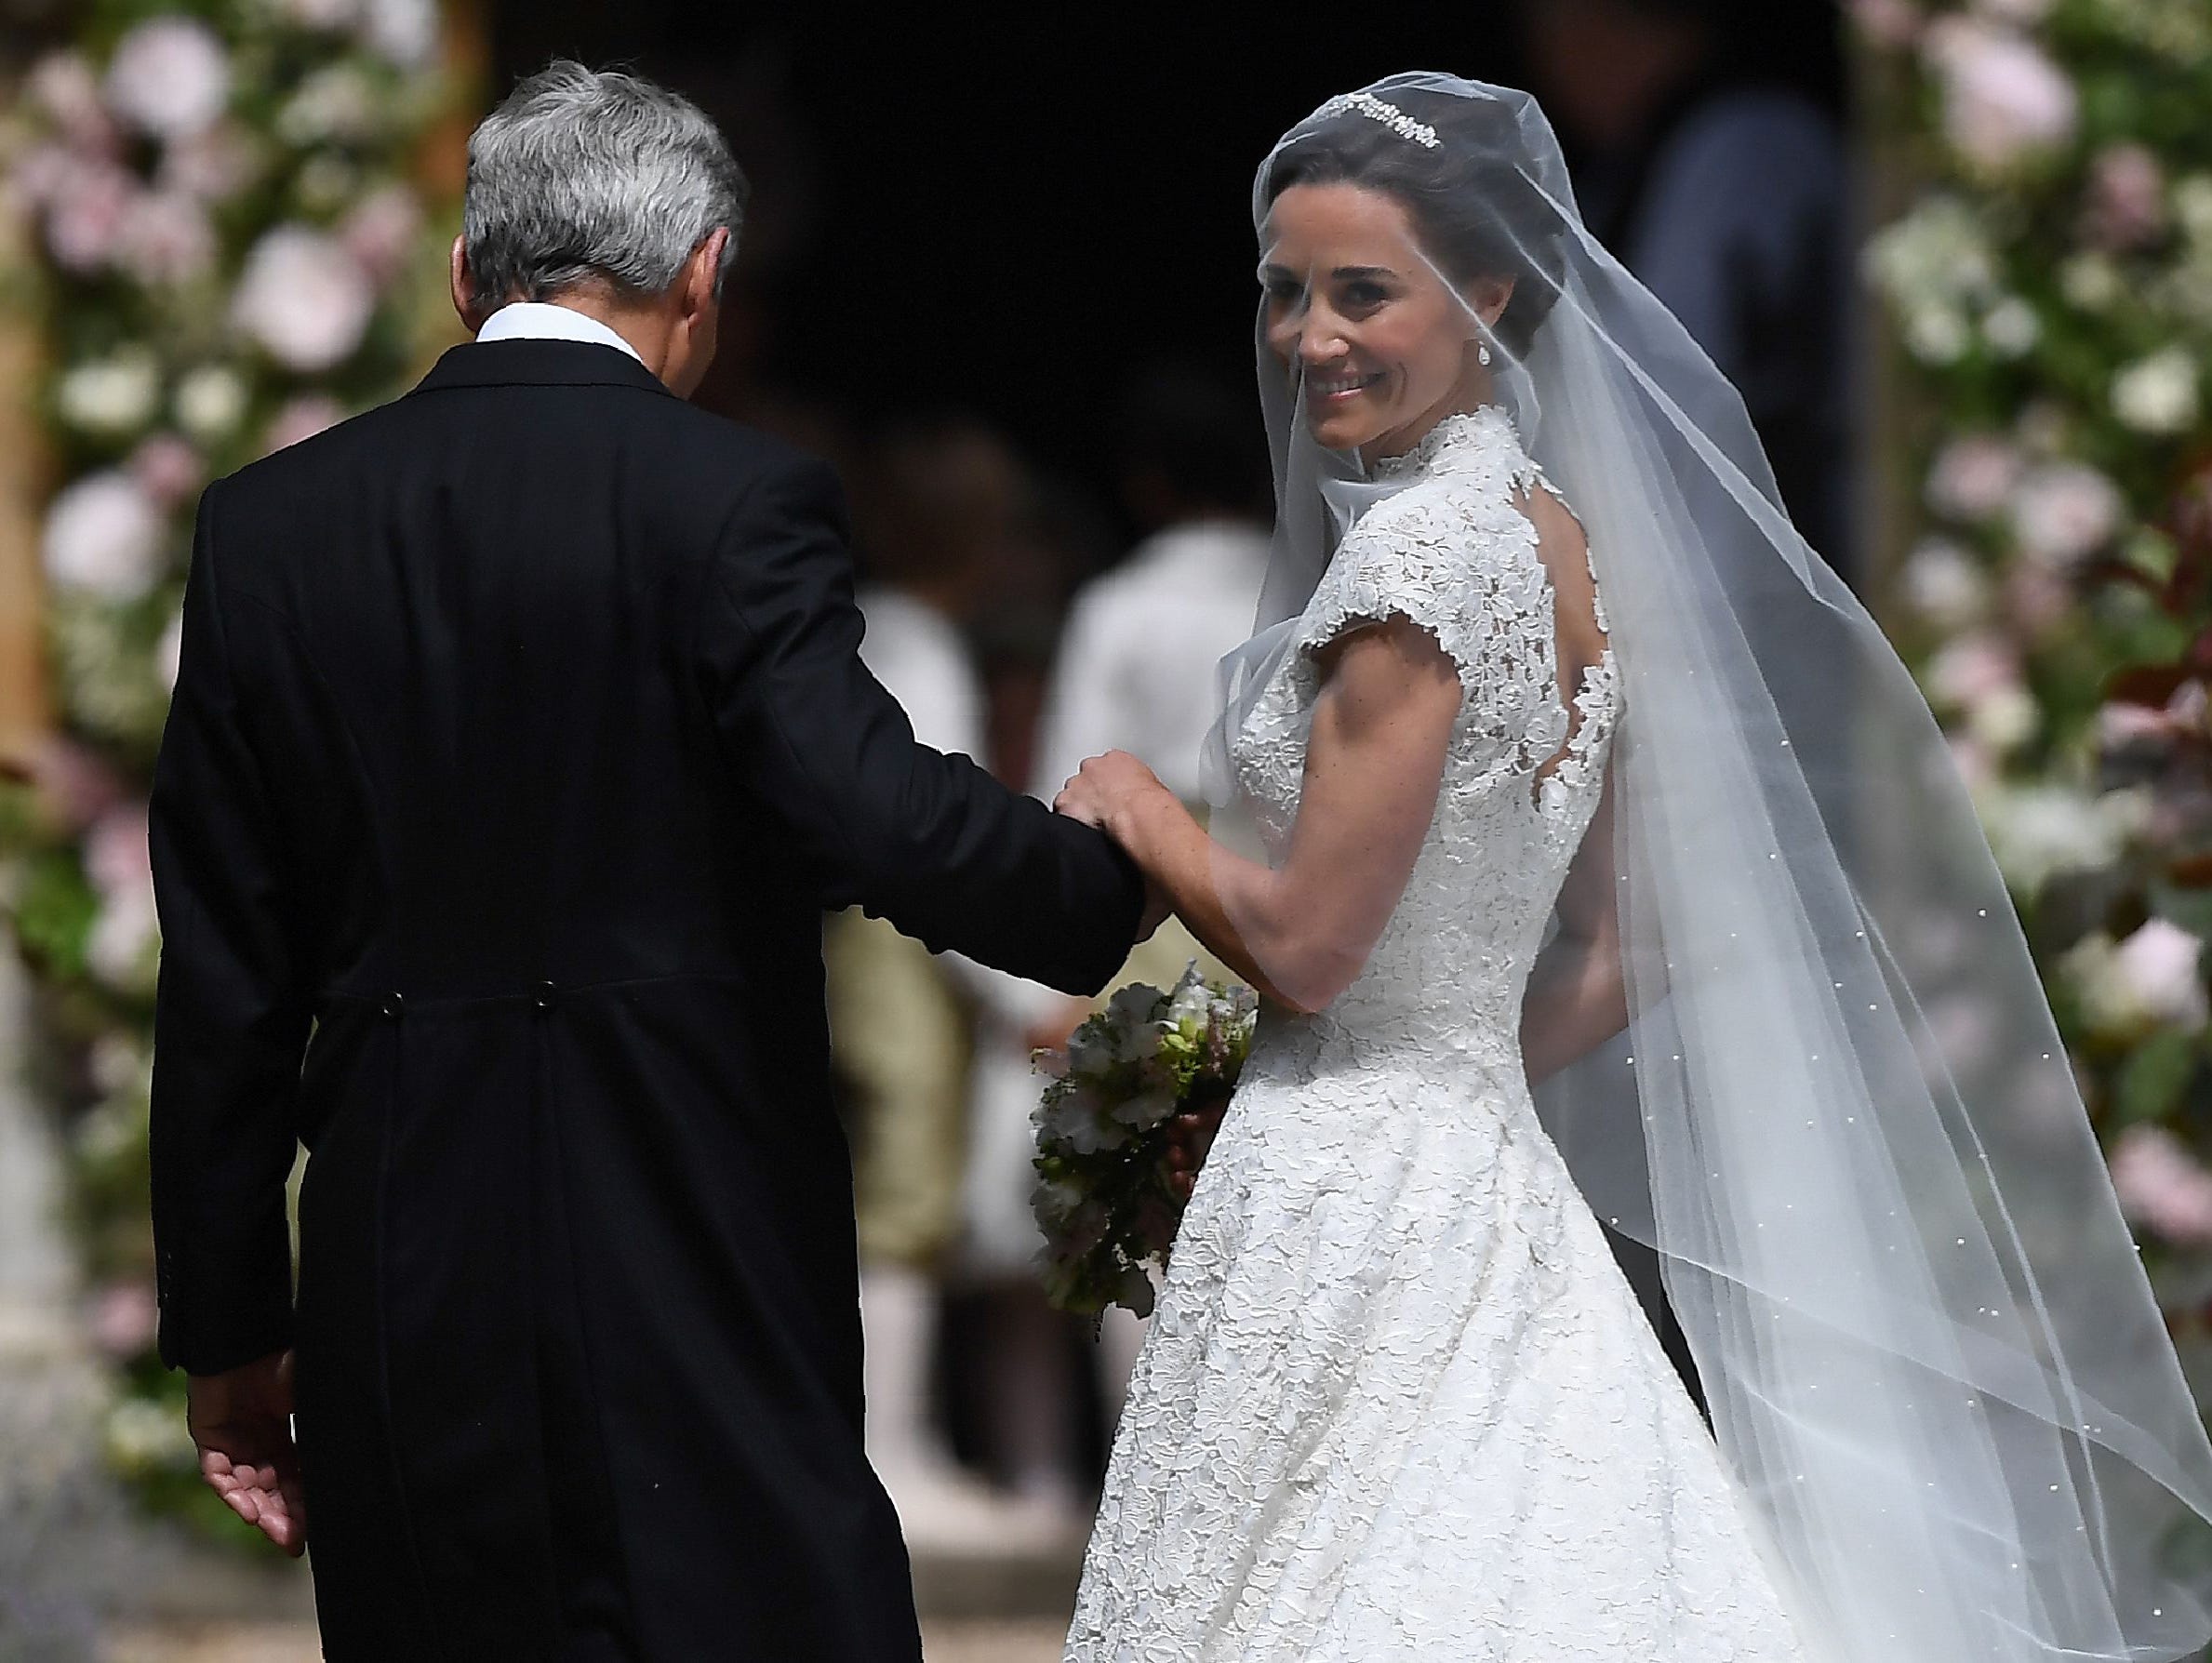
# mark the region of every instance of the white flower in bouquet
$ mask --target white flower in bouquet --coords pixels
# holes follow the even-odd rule
[[[189,372],[179,380],[172,405],[178,422],[191,437],[206,445],[217,444],[230,436],[245,415],[250,399],[247,384],[235,371],[221,366],[203,366]]]
[[[2041,337],[2042,326],[2040,317],[2031,303],[2018,296],[2008,295],[2002,298],[1984,313],[1980,324],[1982,337],[1993,353],[2002,358],[2012,359],[2023,356],[2032,349]]]
[[[1119,1149],[1128,1140],[1124,1125],[1110,1113],[1104,1100],[1087,1085],[1077,1081],[1064,1092],[1048,1096],[1044,1104],[1043,1132],[1052,1139],[1065,1143],[1080,1154],[1090,1155]]]
[[[2022,471],[2022,460],[2016,446],[1992,433],[1972,433],[1952,440],[1938,453],[1929,472],[1926,488],[1926,500],[1938,512],[1957,520],[1979,521],[1992,516],[2006,504],[2017,486]]]
[[[2109,541],[2120,527],[2126,505],[2118,489],[2102,472],[2085,463],[2067,461],[2037,467],[2023,479],[2012,500],[2012,530],[2021,551],[2030,557],[2051,565],[2070,567]]]
[[[1926,32],[1925,52],[1942,85],[1944,133],[1955,150],[1976,166],[1993,172],[2006,170],[2032,152],[2059,147],[2073,135],[2079,113],[2079,95],[2072,79],[2035,43],[2011,29],[1977,18],[1954,15],[1938,20]]]
[[[1905,560],[1901,572],[1904,599],[1915,614],[1939,629],[1957,631],[1984,618],[1990,603],[1991,584],[1979,563],[1957,543],[1942,539],[1926,539],[1916,546]]]
[[[108,106],[126,122],[160,140],[177,140],[205,129],[221,116],[229,100],[232,70],[221,42],[212,29],[193,19],[167,14],[137,24],[121,38],[109,63],[105,86]]]
[[[64,425],[87,435],[107,438],[125,437],[147,426],[158,406],[162,388],[159,361],[146,349],[133,348],[106,358],[74,366],[64,373],[56,387],[56,412]]]
[[[2109,1164],[2115,1191],[2126,1216],[2177,1245],[2194,1247],[2212,1245],[2212,1175],[2171,1132],[2158,1124],[2138,1124],[2122,1132],[2113,1148]]]
[[[156,505],[127,472],[111,469],[87,474],[61,490],[49,506],[43,531],[42,551],[45,572],[59,590],[83,592],[113,603],[135,601],[152,591],[165,571],[165,520]]]
[[[2200,409],[2198,374],[2194,360],[2186,350],[2179,346],[2163,349],[2122,369],[2112,382],[2111,402],[2114,414],[2127,426],[2145,434],[2164,435],[2185,432],[2196,421]]]
[[[143,285],[153,286],[183,285],[206,276],[215,266],[220,248],[214,226],[198,200],[180,192],[141,192],[131,200],[117,233],[115,262]]]
[[[402,69],[418,69],[431,62],[438,49],[439,14],[433,0],[366,0],[364,36],[370,47]]]
[[[345,413],[339,402],[324,394],[311,393],[289,399],[275,414],[262,438],[262,455],[271,454],[329,429],[344,419]]]
[[[302,374],[327,370],[343,361],[358,347],[374,310],[375,294],[365,272],[337,239],[301,224],[282,225],[265,233],[249,252],[232,309],[234,322],[285,366]]]

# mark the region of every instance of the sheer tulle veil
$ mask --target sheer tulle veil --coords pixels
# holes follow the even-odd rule
[[[1440,217],[1469,228],[1515,297],[1494,328],[1467,313],[1526,448],[1587,531],[1625,702],[1611,762],[1612,837],[1577,858],[1611,864],[1630,1027],[1536,1088],[1542,1117],[1597,1215],[1655,1247],[1711,1404],[1714,1433],[1815,1656],[1841,1663],[2181,1658],[2212,1635],[2200,1579],[2184,1550],[2212,1510],[2212,1451],[2112,1190],[2015,913],[1947,747],[1916,685],[1868,614],[1790,524],[1739,396],[1674,319],[1582,226],[1550,125],[1527,94],[1436,73],[1411,73],[1330,101],[1288,132],[1261,167],[1253,207],[1264,249],[1277,159],[1315,135],[1406,149],[1410,173],[1446,214],[1413,214],[1419,259],[1459,290],[1470,256],[1420,230]],[[1295,385],[1262,343],[1260,381],[1276,466],[1279,526],[1254,638],[1223,661],[1223,712],[1206,761],[1221,824],[1237,818],[1230,748],[1346,526],[1397,486],[1311,439]]]

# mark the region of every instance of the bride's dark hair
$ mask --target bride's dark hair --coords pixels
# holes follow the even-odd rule
[[[1512,160],[1522,148],[1513,113],[1499,101],[1424,94],[1418,88],[1393,88],[1389,97],[1405,116],[1431,127],[1438,142],[1428,146],[1355,108],[1309,121],[1277,148],[1265,173],[1261,200],[1270,204],[1293,185],[1351,183],[1388,194],[1402,202],[1446,279],[1460,287],[1485,277],[1512,279],[1513,294],[1492,331],[1509,353],[1523,358],[1558,295],[1558,247],[1564,229],[1558,215]]]

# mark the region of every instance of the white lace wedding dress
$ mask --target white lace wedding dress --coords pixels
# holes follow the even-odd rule
[[[1610,655],[1585,679],[1572,721],[1557,692],[1552,591],[1515,492],[1541,480],[1502,411],[1451,417],[1394,467],[1409,484],[1363,515],[1341,545],[1299,624],[1301,643],[1322,645],[1353,620],[1403,614],[1432,631],[1459,665],[1466,692],[1433,823],[1401,903],[1358,981],[1323,1013],[1299,1018],[1271,1009],[1188,1211],[1119,1430],[1067,1649],[1069,1662],[1597,1663],[1797,1663],[1802,1655],[1746,1506],[1530,1102],[1516,1034],[1523,991],[1563,876],[1595,807],[1619,698]],[[1285,836],[1297,804],[1316,678],[1312,658],[1289,657],[1233,743],[1233,761],[1272,841]]]

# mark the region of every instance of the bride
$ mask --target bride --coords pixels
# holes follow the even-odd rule
[[[1113,833],[1196,934],[1270,1000],[1244,1079],[1196,1182],[1119,1430],[1066,1655],[1074,1663],[1475,1658],[1861,1663],[2179,1658],[2212,1633],[2200,1594],[2169,1561],[2179,1528],[2212,1516],[2212,1454],[2115,1204],[2015,918],[1939,733],[1876,627],[1789,525],[1739,400],[1675,321],[1583,231],[1549,125],[1526,94],[1419,73],[1329,100],[1280,140],[1258,173],[1262,384],[1276,463],[1279,526],[1256,636],[1226,660],[1209,832],[1131,756],[1087,762],[1059,805]],[[1709,1430],[1606,1246],[1597,1217],[1655,1246],[1711,1405]]]

